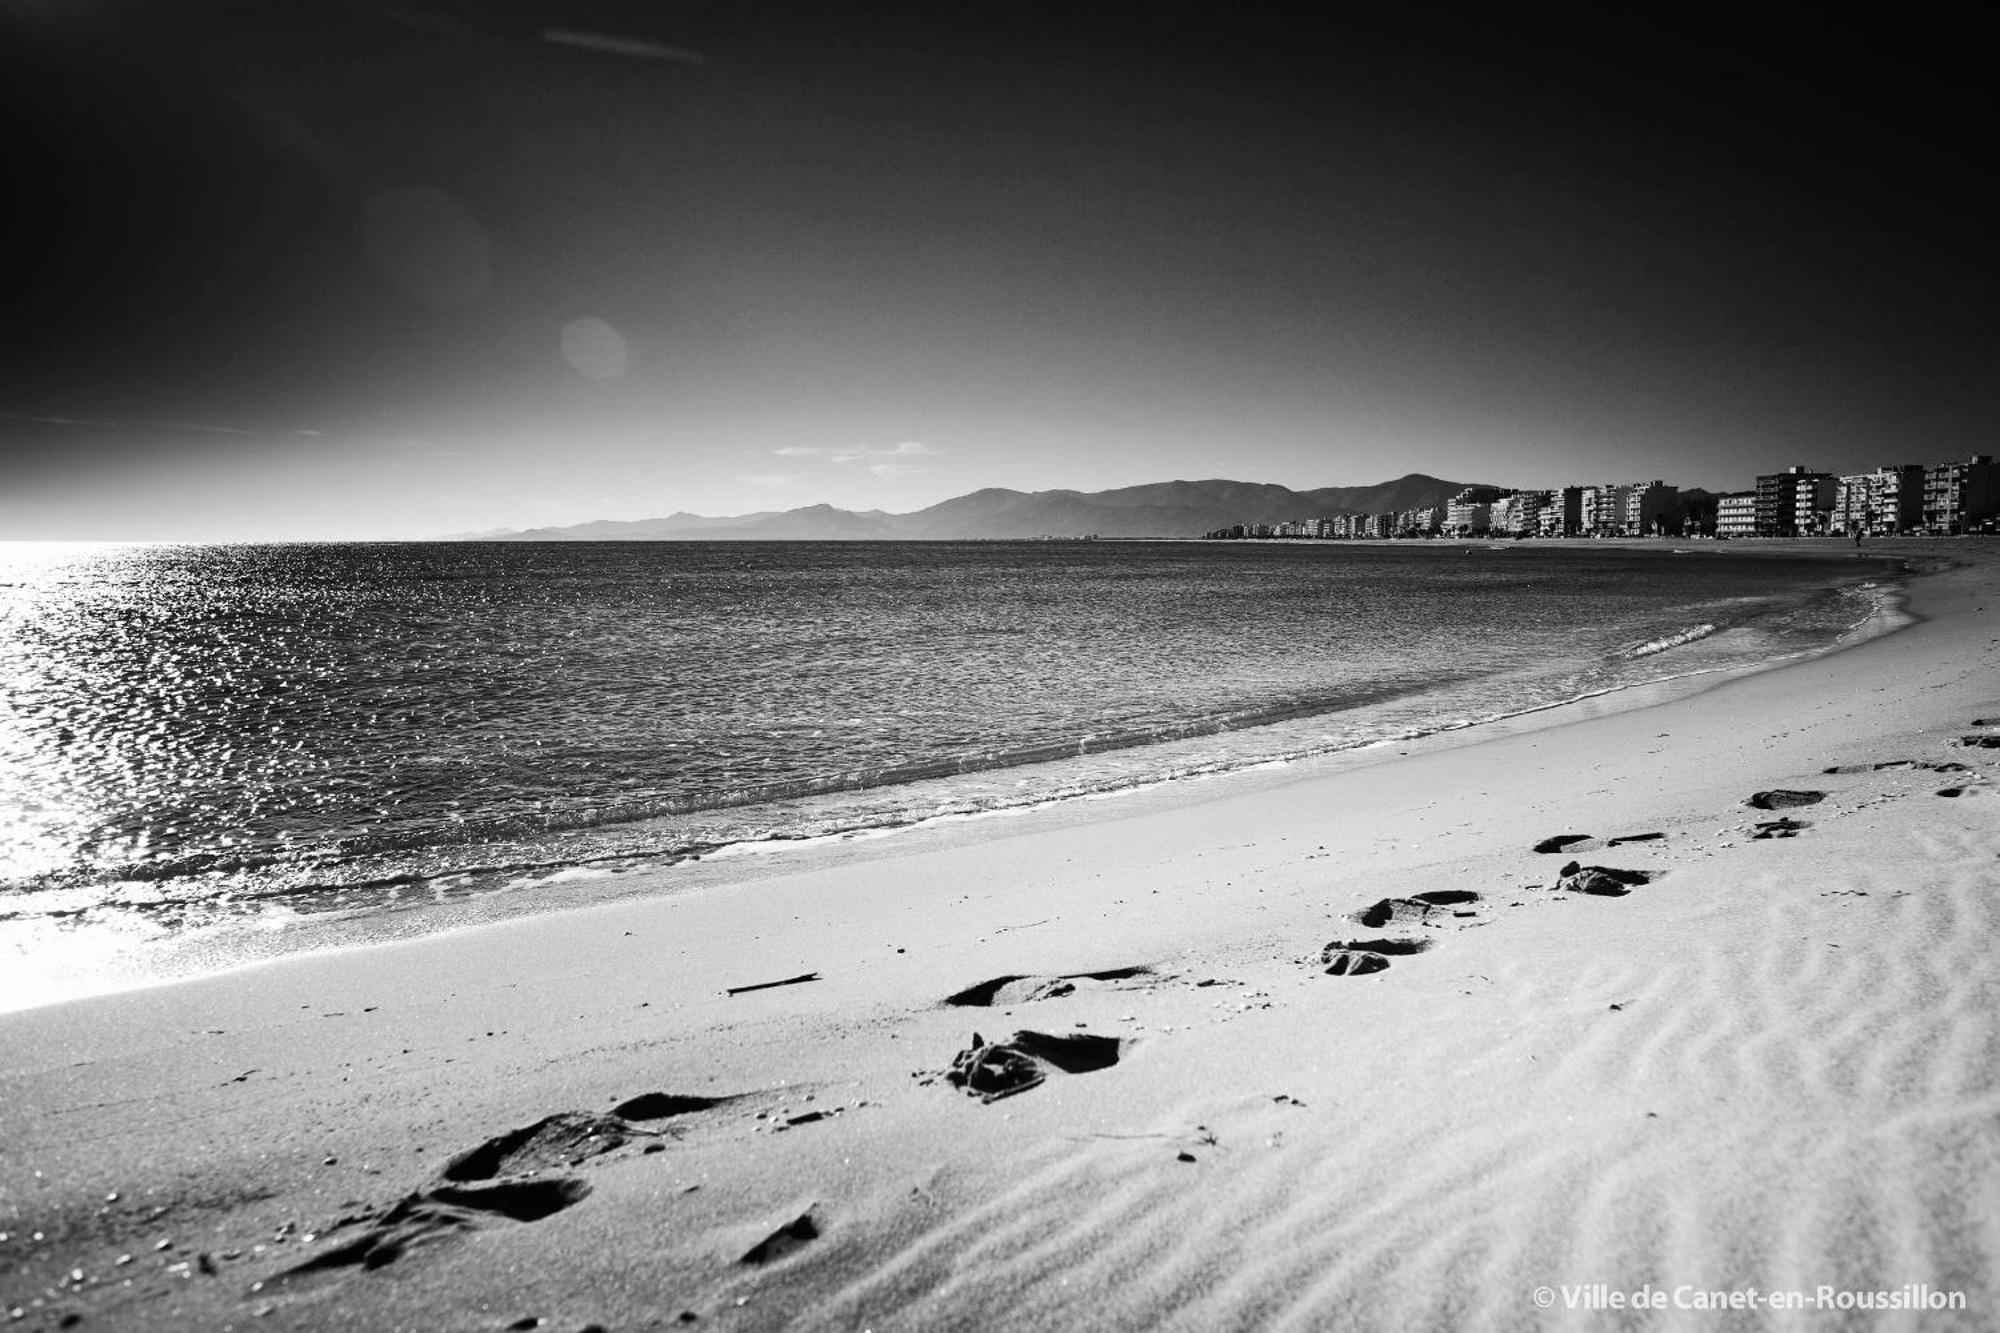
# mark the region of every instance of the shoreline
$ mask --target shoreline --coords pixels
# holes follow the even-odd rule
[[[735,839],[658,852],[609,851],[588,857],[405,873],[377,881],[288,886],[238,899],[265,906],[166,934],[146,918],[90,924],[86,940],[51,922],[24,939],[50,949],[39,966],[16,951],[14,975],[0,994],[0,1014],[211,975],[279,958],[332,951],[665,892],[695,863],[755,856],[811,856],[850,844],[909,835],[940,824],[1016,817],[1075,802],[1116,801],[1147,790],[1301,765],[1338,769],[1372,761],[1371,750],[1445,744],[1435,738],[1467,733],[1467,743],[1581,716],[1653,706],[1746,675],[1784,668],[1798,659],[1842,651],[1872,635],[1893,632],[1900,594],[1891,589],[1889,603],[1827,647],[1736,665],[1698,667],[1653,679],[1620,683],[1514,709],[1365,740],[1314,743],[1304,738],[1269,755],[1204,759],[1197,753],[1163,773],[1107,777],[970,808],[896,811],[823,833]],[[1228,736],[1275,735],[1277,728],[1341,715],[1338,709],[1105,750],[1094,756],[1122,754],[1126,748],[1154,755]],[[1895,588],[1908,582],[1914,564],[1938,558],[1933,543],[1912,543],[1913,550],[1862,553]],[[1770,543],[1771,552],[1850,564],[1857,554],[1824,542],[1801,552],[1790,543]],[[1060,759],[977,769],[994,775],[1039,774],[1068,762]],[[902,791],[967,775],[963,773],[829,794],[850,796],[871,790]],[[1618,549],[1678,551],[1674,538],[1621,540]],[[316,895],[364,900],[340,906],[291,907]],[[1450,540],[1438,546],[1483,551],[1486,542]],[[817,798],[804,794],[767,803],[779,807]],[[1591,550],[1602,543],[1540,543]],[[1719,546],[1696,554],[1732,554]]]
[[[676,890],[254,966],[163,986],[0,1016],[0,1293],[35,1328],[76,1312],[106,1327],[499,1328],[532,1316],[552,1327],[841,1327],[1590,1326],[1584,1314],[1529,1305],[1536,1283],[1901,1286],[1968,1292],[1960,1327],[1976,1327],[1999,1303],[2000,1073],[1988,928],[2000,928],[1995,750],[1953,743],[2000,714],[2000,561],[1968,549],[1952,567],[1910,576],[1908,628],[1656,702],[1503,731],[1464,727],[1362,762],[1312,761],[813,852],[697,863]],[[1015,1029],[1108,1042],[1019,1095],[984,1106],[938,1078],[975,1031],[1000,1040]],[[560,1205],[548,1213],[438,1182],[446,1160],[482,1146]],[[1588,833],[1580,859],[1653,875],[1623,897],[1563,893],[1537,840]],[[499,1145],[512,1128],[625,1106],[594,1142],[531,1160]],[[1324,976],[1322,945],[1380,935],[1429,944],[1370,975]],[[1414,921],[1355,922],[1371,902],[1421,892],[1478,895]],[[370,1238],[400,1247],[380,1263],[298,1265]],[[1824,799],[1796,809],[1746,809],[1753,791],[1812,789]],[[945,1003],[1005,976],[985,1005]],[[1776,819],[1797,819],[1790,837],[1753,836]],[[1966,768],[1865,768],[1901,760]]]

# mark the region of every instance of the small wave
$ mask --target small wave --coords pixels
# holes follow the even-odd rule
[[[1622,650],[1620,656],[1627,658],[1638,658],[1663,652],[1707,637],[1717,632],[1719,626],[1710,622],[1705,622],[1681,630],[1669,635],[1654,639]]]

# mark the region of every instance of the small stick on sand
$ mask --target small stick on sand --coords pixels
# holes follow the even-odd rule
[[[731,988],[726,988],[726,994],[733,995],[777,987],[792,985],[819,980],[820,974],[813,972],[784,979]]]

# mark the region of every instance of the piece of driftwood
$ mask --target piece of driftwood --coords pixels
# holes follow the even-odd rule
[[[820,974],[813,972],[783,979],[730,988],[726,988],[726,994],[733,995],[766,989],[815,981],[820,979]]]

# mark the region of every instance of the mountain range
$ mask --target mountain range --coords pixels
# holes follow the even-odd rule
[[[1333,487],[1296,491],[1279,485],[1223,480],[1161,482],[1090,493],[1067,490],[1025,492],[1001,488],[983,489],[908,513],[844,510],[825,504],[727,517],[677,513],[659,518],[625,521],[598,520],[569,526],[455,535],[447,540],[563,541],[758,540],[938,540],[1100,536],[1187,538],[1237,524],[1270,524],[1335,514],[1395,511],[1441,504],[1467,484],[1413,473],[1396,480],[1364,487]]]

